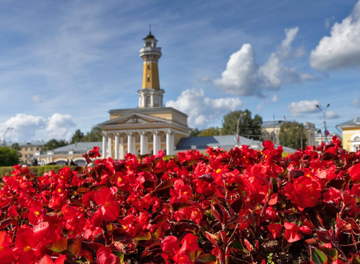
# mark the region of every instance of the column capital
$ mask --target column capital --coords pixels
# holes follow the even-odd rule
[[[102,134],[101,132],[102,136],[107,136],[109,134],[107,132],[103,131],[102,130]]]
[[[167,129],[166,132],[166,134],[173,134],[175,132],[173,130],[169,129]]]
[[[160,133],[160,131],[156,130],[155,130],[151,132],[155,135],[161,134]]]
[[[131,132],[126,132],[126,135],[130,136],[129,135],[131,136],[135,133]]]

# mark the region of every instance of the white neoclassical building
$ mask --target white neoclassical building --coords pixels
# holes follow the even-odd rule
[[[103,137],[102,142],[102,158],[111,157],[117,159],[123,159],[126,153],[130,153],[138,155],[153,154],[157,154],[159,150],[164,150],[167,155],[173,155],[177,143],[183,138],[189,136],[190,129],[187,123],[187,115],[173,108],[163,106],[163,95],[165,91],[160,88],[158,61],[162,55],[160,47],[157,47],[157,41],[151,32],[144,39],[144,47],[140,49],[140,56],[143,61],[143,68],[142,89],[138,91],[139,95],[139,104],[138,108],[110,110],[110,120],[104,122],[98,125],[102,130]]]

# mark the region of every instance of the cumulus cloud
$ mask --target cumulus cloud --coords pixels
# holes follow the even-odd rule
[[[5,122],[0,125],[0,131],[4,131],[8,127],[14,128],[6,134],[6,139],[14,142],[23,141],[48,140],[52,138],[59,139],[69,139],[73,132],[75,126],[76,126],[70,115],[62,115],[57,113],[50,116],[52,117],[47,118],[40,116],[36,116],[24,114],[18,114],[15,116],[10,118]]]
[[[331,27],[330,36],[326,36],[321,39],[317,47],[311,52],[310,59],[310,65],[314,68],[322,70],[343,70],[347,68],[360,67],[360,0],[359,0],[355,6],[352,13],[340,23],[336,23]]]
[[[329,119],[338,119],[340,116],[333,111],[327,111],[326,114],[326,118]]]
[[[203,76],[199,78],[199,82],[211,82],[211,78],[208,76]]]
[[[292,102],[287,108],[291,115],[294,116],[301,116],[305,114],[314,113],[320,110],[315,106],[319,104],[320,103],[316,100],[311,100],[313,101],[306,100],[302,100],[304,101],[296,102]]]
[[[201,89],[187,89],[182,92],[176,101],[171,100],[166,103],[166,107],[172,107],[181,111],[185,113],[189,116],[188,121],[190,127],[197,127],[201,128],[205,127],[208,123],[212,123],[214,120],[216,121],[222,116],[231,111],[233,111],[242,108],[242,103],[240,99],[236,98],[221,98],[213,99],[206,97],[204,91]]]
[[[226,93],[243,96],[249,95],[253,95],[262,96],[260,88],[260,84],[261,80],[259,76],[258,69],[259,68],[255,60],[255,55],[253,50],[250,44],[244,44],[240,50],[232,54],[227,64],[226,69],[222,74],[222,78],[214,81],[214,85],[221,87],[224,91]]]
[[[258,65],[255,58],[255,53],[250,44],[244,44],[239,51],[232,54],[227,64],[226,69],[222,74],[222,78],[214,80],[214,85],[222,88],[225,93],[241,96],[253,96],[264,97],[263,93],[263,89],[272,90],[279,90],[282,85],[290,83],[300,83],[304,81],[311,81],[318,80],[319,78],[306,73],[298,73],[295,68],[291,68],[284,65],[284,60],[294,57],[299,57],[304,53],[304,49],[300,48],[294,51],[291,46],[300,28],[296,27],[294,28],[285,30],[285,38],[278,47],[276,52],[273,52],[266,63],[261,66]]]

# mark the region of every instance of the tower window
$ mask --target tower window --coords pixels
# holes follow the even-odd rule
[[[147,64],[147,69],[150,70],[150,63]]]
[[[148,107],[150,106],[150,99],[151,101],[150,96],[146,96],[145,106]]]
[[[147,81],[150,82],[150,75],[147,75]]]

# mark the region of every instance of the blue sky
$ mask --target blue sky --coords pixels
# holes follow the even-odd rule
[[[108,110],[138,107],[138,91],[141,87],[142,63],[138,53],[150,24],[163,54],[159,64],[161,86],[165,91],[164,100],[167,104],[189,114],[189,126],[201,128],[221,125],[222,116],[231,110],[248,109],[253,113],[261,115],[263,120],[282,119],[314,122],[319,129],[323,126],[321,113],[313,106],[317,103],[325,107],[329,103],[327,122],[330,132],[336,132],[335,125],[360,116],[360,2],[355,0],[337,0],[315,1],[282,0],[272,1],[263,0],[175,1],[18,1],[2,0],[0,4],[0,138],[8,125],[15,128],[7,134],[7,140],[47,140],[51,138],[70,138],[75,129],[89,131],[91,127],[108,119]]]

